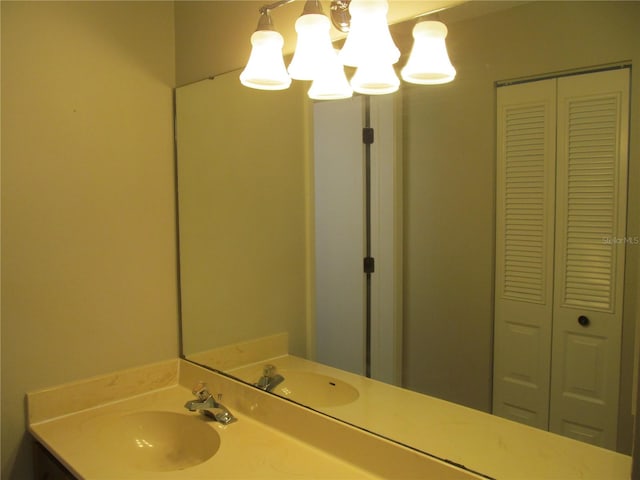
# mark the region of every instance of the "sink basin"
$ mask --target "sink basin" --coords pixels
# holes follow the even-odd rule
[[[356,400],[359,396],[359,391],[347,383],[329,376],[324,375],[311,372],[288,370],[283,370],[278,372],[284,377],[284,381],[275,388],[273,392],[279,395],[300,403],[313,407],[326,407],[346,405]]]
[[[217,432],[200,416],[158,411],[134,413],[112,418],[100,429],[100,442],[113,459],[125,463],[130,468],[155,472],[180,470],[203,463],[216,453],[220,445],[220,438]]]

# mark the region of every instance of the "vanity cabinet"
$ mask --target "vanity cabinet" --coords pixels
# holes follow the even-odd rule
[[[76,480],[76,478],[48,451],[38,442],[33,441],[34,470],[34,476],[35,480]]]
[[[610,70],[514,84],[497,88],[496,270],[493,410],[495,414],[610,449],[616,449],[619,393],[626,220],[629,105],[629,68]]]

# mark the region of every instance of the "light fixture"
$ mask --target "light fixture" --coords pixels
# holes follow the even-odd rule
[[[450,61],[447,51],[445,40],[448,31],[446,26],[440,21],[422,21],[414,26],[413,31],[414,43],[407,63],[401,72],[403,80],[410,83],[427,85],[432,84],[442,84],[452,81],[455,77],[456,71]]]
[[[378,63],[379,64],[372,63],[363,65],[358,67],[350,82],[354,91],[358,93],[372,95],[379,95],[392,93],[398,90],[400,85],[400,81],[396,74],[392,64]]]
[[[242,84],[249,87],[266,90],[288,89],[292,79],[312,81],[308,94],[311,99],[325,100],[350,97],[355,92],[370,95],[388,94],[399,90],[400,81],[393,67],[400,57],[400,52],[392,39],[387,21],[388,0],[331,0],[331,20],[324,14],[319,0],[307,0],[302,14],[296,21],[297,42],[292,61],[287,70],[282,56],[283,38],[274,28],[269,11],[294,0],[278,0],[262,7],[258,27],[251,37],[252,49],[248,63],[240,77]],[[407,82],[421,84],[436,84],[449,82],[455,77],[456,71],[449,59],[445,42],[447,27],[439,21],[421,21],[415,25],[413,31],[414,43],[408,62],[401,72],[402,79]],[[331,23],[342,32],[348,32],[343,48],[337,55],[333,49],[330,35]],[[356,68],[350,83],[345,76],[344,65]]]
[[[293,58],[288,68],[288,72],[291,78],[299,80],[313,80],[321,73],[327,69],[335,54],[330,36],[331,23],[328,17],[324,15],[319,0],[307,0],[302,14],[295,23],[295,29],[297,33],[297,43]]]
[[[353,95],[353,90],[347,79],[343,66],[338,59],[337,52],[334,51],[332,59],[326,66],[326,68],[314,79],[308,92],[309,97],[316,100],[331,100],[348,98]]]
[[[350,30],[344,45],[340,52],[339,57],[344,65],[358,67],[364,64],[378,63],[395,64],[400,57],[400,53],[391,36],[387,22],[388,5],[387,0],[351,0],[349,7],[351,18]]]
[[[282,35],[275,30],[268,9],[263,7],[257,29],[251,36],[252,49],[248,63],[240,76],[241,83],[247,87],[264,90],[280,90],[287,89],[291,83],[291,79],[287,73],[282,54],[282,49],[284,42]]]
[[[400,53],[391,36],[387,22],[388,0],[351,0],[349,7],[351,22],[349,33],[339,56],[344,65],[358,67],[351,81],[351,86],[355,92],[374,95],[391,93],[398,90],[400,82],[392,66],[400,59]]]

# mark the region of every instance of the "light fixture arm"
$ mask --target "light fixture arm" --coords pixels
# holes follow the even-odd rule
[[[324,14],[322,6],[319,0],[306,0],[302,15],[314,14],[318,14],[322,15]]]
[[[260,13],[263,14],[275,9],[283,5],[290,3],[295,0],[280,0],[273,3],[262,6],[259,10]]]
[[[332,0],[330,8],[330,17],[335,28],[344,33],[348,33],[350,29],[351,16],[349,10],[349,5],[352,0]]]
[[[279,0],[279,1],[269,4],[262,6],[259,10],[260,16],[256,31],[274,31],[276,30],[270,15],[270,11],[295,0]]]

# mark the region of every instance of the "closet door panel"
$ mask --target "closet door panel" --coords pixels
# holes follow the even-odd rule
[[[496,225],[496,289],[495,312],[493,412],[497,415],[544,429],[548,429],[548,415],[552,313],[554,209],[556,87],[555,79],[498,88],[498,105]]]
[[[567,77],[558,79],[558,125],[556,235],[556,280],[554,297],[550,430],[611,449],[616,446],[624,267],[626,211],[629,69],[624,69]]]

